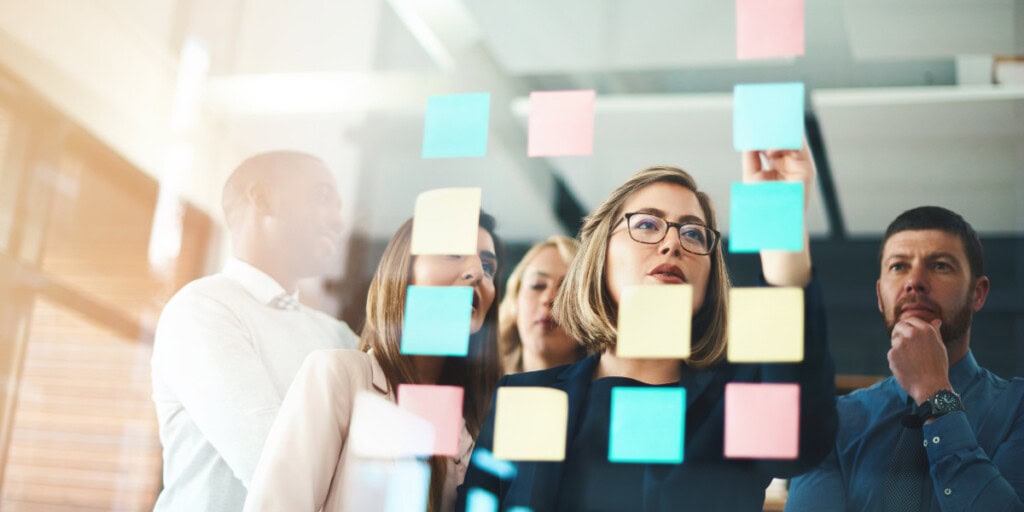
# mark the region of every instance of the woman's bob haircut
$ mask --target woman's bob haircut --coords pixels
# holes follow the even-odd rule
[[[580,249],[570,266],[554,305],[554,317],[571,338],[578,340],[592,355],[615,347],[617,308],[608,291],[605,274],[608,243],[613,229],[622,218],[624,203],[636,192],[654,183],[669,183],[681,186],[695,193],[709,228],[717,229],[716,218],[710,197],[698,189],[695,181],[690,174],[678,167],[658,166],[641,170],[616,189],[592,214],[586,217],[579,235]],[[710,274],[703,306],[692,318],[692,332],[691,355],[687,360],[688,365],[695,368],[706,368],[722,360],[725,353],[727,336],[726,321],[730,284],[724,261],[721,242],[711,254]]]

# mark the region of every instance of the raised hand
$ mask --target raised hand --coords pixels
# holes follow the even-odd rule
[[[816,170],[812,156],[806,142],[800,150],[783,150],[743,151],[742,156],[743,178],[744,183],[750,183],[774,181],[804,182],[804,188],[805,212],[810,203],[810,197],[814,190]],[[762,162],[761,155],[764,155],[767,166]]]
[[[896,324],[892,331],[891,346],[887,356],[892,373],[905,392],[920,404],[940,390],[944,389],[953,390],[948,378],[948,359],[947,352],[940,333],[941,320],[935,319],[929,322],[917,317],[909,317]]]

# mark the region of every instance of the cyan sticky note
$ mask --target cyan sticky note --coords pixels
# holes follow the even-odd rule
[[[468,349],[473,293],[473,287],[435,286],[413,286],[408,287],[407,291],[401,343],[401,353],[408,354],[446,356],[466,356]]]
[[[498,504],[497,497],[485,490],[475,487],[470,489],[467,494],[466,507],[466,512],[497,512],[498,508]]]
[[[517,472],[515,465],[511,462],[496,458],[488,449],[477,446],[472,452],[471,463],[492,474],[503,480],[507,480],[513,478]]]
[[[791,83],[739,84],[734,86],[733,110],[734,146],[735,150],[801,149],[803,144],[804,102],[805,87],[803,83]]]
[[[778,182],[742,183],[732,183],[730,202],[729,252],[735,253],[756,252],[764,249],[790,251],[799,251],[803,249],[804,237],[804,191],[802,182]]]
[[[428,97],[422,152],[422,158],[469,157],[480,157],[486,155],[487,147],[490,100],[490,93],[470,93],[452,95],[434,96]]]
[[[685,388],[658,388],[616,387],[612,389],[608,460],[612,462],[647,463],[679,463],[683,461],[683,448],[685,436]]]
[[[796,459],[799,451],[799,415],[800,385],[793,383],[728,383],[726,387],[725,397],[724,456],[730,458]]]

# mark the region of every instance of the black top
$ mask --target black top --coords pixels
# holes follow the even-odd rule
[[[541,371],[508,375],[499,380],[499,386],[542,386],[563,390],[568,395],[567,459],[559,462],[514,462],[517,474],[504,480],[476,464],[471,464],[461,485],[456,510],[464,510],[468,489],[479,488],[497,496],[500,511],[523,505],[537,512],[559,510],[562,498],[568,508],[643,511],[762,511],[764,490],[773,478],[789,478],[814,468],[834,446],[837,424],[833,361],[828,350],[823,300],[820,286],[814,278],[804,289],[804,359],[801,363],[741,364],[722,362],[707,370],[695,370],[680,362],[680,381],[677,385],[686,389],[684,462],[680,464],[618,464],[626,469],[613,468],[606,474],[601,470],[613,464],[601,462],[593,470],[594,458],[607,454],[608,389],[602,392],[592,389],[612,384],[593,380],[600,356],[591,356],[573,364]],[[724,387],[731,382],[799,383],[800,387],[799,454],[795,460],[728,459],[724,457]],[[493,450],[494,403],[476,441],[475,451]],[[605,397],[603,426],[589,401]],[[579,435],[603,438],[598,449],[580,448],[589,441],[576,439]],[[589,495],[612,501],[592,503]],[[589,464],[585,474],[576,474],[583,463]],[[626,474],[626,480],[608,481],[612,477],[619,477]],[[590,462],[576,461],[580,454]]]
[[[596,380],[591,384],[577,433],[572,437],[571,445],[567,446],[566,460],[556,509],[562,511],[586,510],[591,511],[614,511],[631,510],[641,503],[644,471],[648,464],[609,462],[609,426],[611,422],[611,390],[616,387],[646,388],[667,387],[677,387],[678,383],[655,386],[624,377],[607,377]]]

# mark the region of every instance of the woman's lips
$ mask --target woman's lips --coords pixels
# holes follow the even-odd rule
[[[666,284],[685,284],[685,280],[678,276],[673,274],[659,273],[651,273],[650,276],[659,281]]]
[[[545,330],[555,330],[558,326],[557,322],[551,317],[546,317],[541,319],[536,322],[539,325]]]

